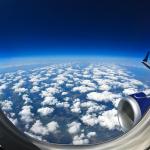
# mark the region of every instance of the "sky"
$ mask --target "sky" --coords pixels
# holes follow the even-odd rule
[[[138,57],[143,56],[150,47],[150,12],[149,8],[150,2],[146,1],[125,0],[119,1],[121,0],[56,0],[52,1],[48,0],[0,0],[0,58],[24,57],[43,56],[64,55],[62,56],[71,55],[81,56],[92,55],[97,56],[101,55],[110,56],[117,56]]]

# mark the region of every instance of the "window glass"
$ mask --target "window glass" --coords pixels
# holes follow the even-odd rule
[[[139,91],[144,91],[148,90],[148,76],[145,74],[144,78],[140,75],[147,72],[142,68],[130,65],[124,65],[122,59],[104,58],[96,58],[92,57],[86,58],[81,57],[79,58],[56,58],[46,57],[44,58],[33,58],[32,61],[28,58],[16,59],[8,65],[1,67],[0,82],[0,104],[2,109],[15,126],[23,132],[28,135],[39,140],[46,141],[51,143],[66,144],[73,144],[77,145],[84,144],[94,144],[109,141],[122,135],[123,133],[118,120],[117,109],[119,101],[124,97]],[[132,112],[132,109],[123,108],[127,115]],[[133,116],[130,117],[133,121]]]
[[[137,107],[132,106],[137,102],[123,102],[118,110],[118,103],[132,94],[143,92],[148,96],[150,95],[150,70],[149,72],[150,65],[148,59],[149,54],[145,55],[150,47],[150,15],[149,2],[110,0],[28,0],[1,0],[0,3],[0,105],[2,110],[14,125],[22,132],[32,137],[41,141],[46,141],[50,143],[79,145],[103,143],[118,138],[135,125],[144,115],[143,111],[147,109],[148,104],[143,103],[141,113]],[[119,115],[123,119],[118,119]]]

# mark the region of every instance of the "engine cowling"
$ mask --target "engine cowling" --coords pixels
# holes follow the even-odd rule
[[[124,98],[119,102],[118,109],[118,119],[123,131],[126,132],[129,130],[139,122],[144,115],[148,110],[150,107],[150,97],[148,97],[142,92],[134,94],[127,96],[129,97]]]

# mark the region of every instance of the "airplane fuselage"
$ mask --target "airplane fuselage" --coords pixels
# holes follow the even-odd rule
[[[142,61],[142,62],[146,67],[150,69],[150,63]]]

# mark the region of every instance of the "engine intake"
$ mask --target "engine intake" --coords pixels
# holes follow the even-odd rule
[[[144,115],[148,110],[150,107],[150,98],[146,96],[143,92],[138,93],[134,94],[133,94],[129,96],[128,97],[123,99],[119,102],[118,109],[118,118],[123,131],[126,132],[129,130],[139,122]]]

